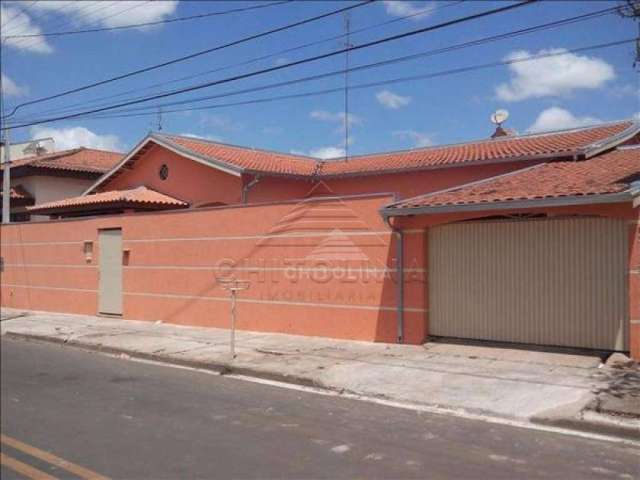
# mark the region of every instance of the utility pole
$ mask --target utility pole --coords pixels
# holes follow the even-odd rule
[[[349,120],[349,67],[350,65],[349,50],[345,50],[345,66],[344,89],[344,135],[344,142],[345,160],[348,160],[349,154],[349,127],[350,129]],[[344,25],[346,37],[345,40],[345,47],[348,49],[352,47],[350,40],[350,19],[349,12],[344,12]]]
[[[10,224],[10,151],[9,130],[5,130],[3,143],[4,151],[3,173],[2,196],[2,222],[6,224]]]
[[[4,151],[2,197],[2,221],[5,225],[10,223],[10,149],[9,130],[5,129],[2,143]],[[0,116],[4,117],[4,89],[1,71],[0,74]],[[0,42],[0,64],[2,61],[2,53],[3,47]],[[5,127],[4,121],[2,121],[1,126]]]

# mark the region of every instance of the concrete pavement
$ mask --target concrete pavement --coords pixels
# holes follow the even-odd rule
[[[3,338],[1,344],[1,433],[28,446],[6,442],[2,436],[2,454],[56,478],[96,478],[77,474],[79,467],[113,479],[262,478],[381,478],[602,479],[631,480],[639,477],[637,446],[497,424],[451,416],[395,408],[336,396],[327,396],[247,382],[228,377],[135,362],[57,345]],[[3,480],[22,478],[3,462],[1,473]],[[51,461],[51,455],[73,464]]]
[[[425,346],[392,345],[265,333],[237,332],[237,357],[232,360],[229,355],[229,334],[227,330],[181,326],[87,316],[80,316],[28,311],[25,316],[3,321],[0,325],[3,334],[53,341],[81,347],[222,371],[244,374],[400,402],[522,421],[535,421],[640,438],[640,422],[628,417],[604,430],[598,423],[583,421],[585,408],[594,402],[597,392],[610,386],[599,357],[447,344],[429,344]],[[5,310],[5,315],[16,315],[13,311]]]

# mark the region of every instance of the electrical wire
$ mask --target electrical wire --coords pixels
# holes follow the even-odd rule
[[[113,2],[105,2],[101,5],[94,3],[90,3],[78,9],[66,18],[59,18],[55,24],[56,28],[62,28],[72,24],[85,18],[90,15],[94,15],[99,12],[103,11],[116,5],[119,2],[115,1]],[[13,44],[19,47],[25,49],[29,48],[41,40],[37,38],[26,38],[22,39],[19,39]],[[51,12],[60,15],[62,11],[66,10],[75,3],[71,1],[58,10]],[[138,7],[149,2],[146,1],[141,4],[137,3],[117,13],[120,14]],[[114,14],[104,18],[109,18],[115,15]]]
[[[33,0],[30,4],[24,7],[17,7],[16,5],[16,12],[14,15],[4,22],[1,22],[4,29],[5,28],[6,29],[10,24],[13,21],[22,14],[26,14],[25,10],[26,10],[34,5],[40,1],[38,0]]]
[[[25,26],[31,21],[42,19],[45,16],[53,12],[48,10],[42,10],[38,13],[34,13],[30,10],[21,12],[27,17],[22,19],[23,21],[13,26],[3,33],[7,34],[16,31]],[[63,5],[57,10],[55,10],[55,13],[60,13],[68,9],[74,4],[71,0]]]
[[[72,111],[79,106],[101,106],[109,104],[101,101],[120,97],[132,93],[157,89],[159,87],[181,82],[214,73],[247,65],[279,56],[303,49],[329,42],[345,38],[346,34],[338,35],[288,48],[240,62],[173,79],[156,83],[142,87],[132,89],[115,94],[99,97],[90,101],[84,101],[66,105],[65,107],[54,108],[41,111],[40,114],[56,114],[64,112]],[[386,26],[390,24],[409,19],[427,13],[431,13],[461,4],[465,1],[463,0],[458,0],[444,5],[432,6],[407,15],[357,29],[351,31],[351,36],[374,29]],[[132,97],[124,99],[127,100],[137,99],[142,97]],[[606,9],[611,10],[616,8]]]
[[[115,109],[121,107],[176,95],[256,76],[331,57],[350,51],[354,51],[421,34],[484,17],[501,13],[532,4],[538,0],[524,0],[524,1],[458,18],[437,24],[367,42],[363,44],[342,48],[338,50],[288,63],[219,80],[192,86],[161,94],[151,96],[146,98],[91,110],[47,119],[39,123],[75,118],[82,115]],[[25,123],[11,128],[19,128],[36,124],[34,123]]]
[[[87,29],[57,32],[46,32],[38,34],[18,35],[7,35],[3,38],[17,38],[40,37],[56,37],[79,34],[92,33],[137,28],[185,21],[212,17],[266,8],[283,4],[288,3],[295,0],[284,0],[265,4],[261,4],[248,7],[238,8],[223,11],[213,12],[157,21],[102,28]]]
[[[542,54],[533,56],[473,65],[431,73],[402,77],[379,81],[351,85],[349,89],[354,90],[371,88],[400,83],[436,78],[486,69],[549,58],[613,47],[637,42],[640,36],[616,41],[571,49],[565,51]],[[163,110],[163,114],[170,113],[177,113],[187,111],[194,111],[211,110],[220,108],[267,103],[284,100],[303,98],[334,93],[343,92],[344,86],[326,89],[280,96],[274,96],[237,102],[209,105],[199,107],[168,110]],[[94,116],[88,115],[80,118],[88,120],[123,118],[137,117],[155,115],[155,113],[136,113],[120,114],[114,112]],[[19,128],[17,127],[7,127],[4,129]]]
[[[268,36],[277,33],[322,19],[370,4],[374,0],[364,0],[362,2],[309,18],[246,37],[221,45],[189,54],[184,56],[146,67],[113,77],[75,88],[52,95],[23,103],[15,106],[10,114],[5,117],[7,118],[13,115],[22,107],[39,103],[100,86],[109,83],[127,78],[188,60],[210,53]]]
[[[195,104],[203,101],[263,91],[327,78],[331,77],[395,64],[422,58],[429,57],[460,50],[465,48],[479,46],[498,41],[514,38],[521,35],[534,33],[552,28],[568,25],[598,17],[610,12],[611,8],[602,11],[594,12],[521,29],[501,34],[495,35],[436,49],[352,67],[270,84],[247,88],[219,94],[187,99],[148,106],[118,109],[117,112],[128,112],[150,110],[178,105]]]

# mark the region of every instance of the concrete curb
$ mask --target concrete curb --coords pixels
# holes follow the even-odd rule
[[[236,366],[226,362],[201,362],[176,358],[169,355],[141,353],[130,350],[85,343],[74,339],[65,339],[33,334],[13,332],[5,332],[3,336],[20,340],[34,341],[74,347],[88,351],[113,355],[125,355],[131,358],[153,361],[161,364],[187,367],[214,372],[223,375],[235,375],[288,384],[303,387],[308,387],[334,394],[351,396],[376,401],[383,401],[399,404],[416,409],[422,409],[426,408],[437,410],[439,414],[464,414],[498,419],[506,421],[514,421],[511,417],[497,415],[493,412],[477,409],[464,409],[447,407],[440,404],[400,401],[386,395],[373,395],[365,394],[342,387],[327,385],[312,378],[298,375],[283,374],[276,372]]]
[[[554,427],[563,428],[604,435],[613,436],[636,441],[640,440],[640,421],[632,419],[624,419],[607,415],[600,414],[590,409],[579,402],[575,404],[571,404],[552,410],[541,413],[529,419],[532,423],[542,425]]]
[[[58,338],[40,335],[12,332],[6,332],[2,335],[14,339],[41,342],[74,347],[89,351],[114,355],[125,355],[131,358],[152,361],[168,365],[181,366],[214,372],[223,375],[237,375],[290,384],[305,387],[310,387],[337,394],[350,394],[364,399],[396,401],[388,396],[370,396],[340,388],[326,385],[305,376],[282,374],[276,372],[235,366],[227,362],[209,362],[188,360],[176,358],[169,355],[151,354],[124,349],[85,343],[79,340]],[[557,410],[546,412],[529,420],[530,424],[620,438],[636,442],[640,440],[640,432],[636,427],[623,425],[620,421],[612,422],[602,415],[597,418],[584,418],[583,413],[569,405]],[[436,408],[443,414],[460,412],[456,409],[449,409],[440,405],[434,405],[426,403],[402,402],[408,407],[413,406],[417,408]],[[463,410],[468,414],[484,416],[495,418],[510,419],[503,417],[497,417],[492,412],[472,411]]]
[[[126,355],[131,358],[146,360],[172,365],[194,368],[210,371],[224,375],[234,374],[267,380],[293,384],[308,387],[319,388],[334,392],[339,392],[343,389],[334,388],[321,384],[308,377],[283,374],[244,367],[238,367],[226,362],[209,362],[180,359],[169,355],[151,354],[124,349],[86,343],[73,339],[65,339],[31,334],[12,332],[7,332],[2,335],[13,339],[36,341],[75,347],[94,352],[115,355]]]
[[[616,437],[636,441],[640,441],[640,431],[637,427],[624,425],[614,419],[604,415],[593,416],[589,415],[586,419],[584,413],[576,417],[558,418],[553,419],[549,418],[531,418],[532,423],[540,425],[569,429],[583,432]]]

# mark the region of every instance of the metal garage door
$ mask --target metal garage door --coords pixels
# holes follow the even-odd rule
[[[430,313],[429,329],[431,335],[547,345],[567,346],[613,350],[626,350],[628,345],[627,236],[625,224],[620,219],[580,218],[526,220],[506,220],[459,223],[432,228],[429,232],[429,291]]]

